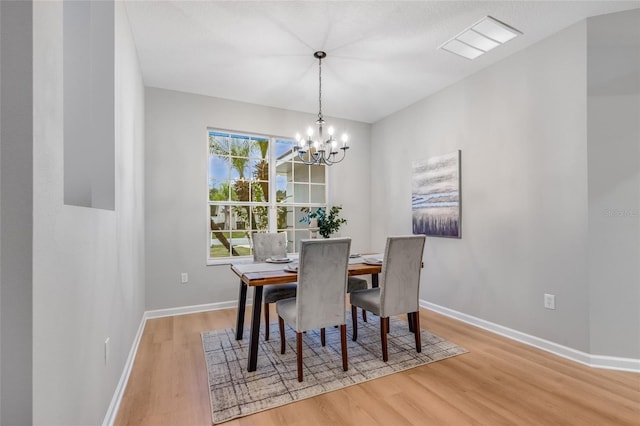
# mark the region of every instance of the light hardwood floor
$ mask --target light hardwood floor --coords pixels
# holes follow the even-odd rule
[[[426,310],[421,310],[421,327],[467,348],[469,353],[232,421],[224,425],[472,425],[640,425],[640,374],[594,369],[578,364]],[[236,310],[223,310],[150,320],[146,324],[131,375],[116,420],[116,425],[211,425],[211,418],[206,369],[199,332],[215,329],[234,327]]]

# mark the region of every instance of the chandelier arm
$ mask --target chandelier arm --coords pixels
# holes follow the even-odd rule
[[[339,148],[343,151],[342,155],[339,160],[332,160],[331,163],[332,164],[340,163],[341,162],[345,159],[346,155],[346,149],[344,148]],[[337,159],[337,154],[333,154],[335,159],[336,157]]]
[[[304,165],[308,165],[309,166],[315,164],[315,161],[310,160],[306,160],[303,156],[304,154],[300,151],[298,151],[298,158]]]
[[[335,155],[329,151],[325,154],[327,155],[323,155],[323,161],[326,165],[331,166],[334,162],[332,161],[332,157]]]

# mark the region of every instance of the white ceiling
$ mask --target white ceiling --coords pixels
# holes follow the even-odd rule
[[[640,7],[640,1],[414,1],[283,1],[174,1],[124,0],[137,48],[145,85],[312,113],[318,112],[318,63],[312,53],[323,49],[328,55],[323,62],[323,111],[324,115],[373,123],[463,78],[587,17]],[[520,30],[523,35],[472,61],[438,49],[441,44],[486,15],[490,15]]]

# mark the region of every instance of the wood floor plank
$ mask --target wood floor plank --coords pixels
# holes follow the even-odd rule
[[[466,348],[469,353],[228,422],[224,426],[317,425],[469,425],[640,425],[640,374],[590,368],[430,311],[420,310],[421,327]],[[235,308],[173,317],[160,318],[147,321],[129,380],[115,421],[115,425],[211,425],[211,418],[207,375],[200,332],[235,326]],[[278,321],[272,310],[271,320]],[[277,331],[270,337],[279,339]]]

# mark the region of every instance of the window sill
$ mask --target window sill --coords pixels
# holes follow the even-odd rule
[[[207,259],[206,266],[210,266],[229,265],[232,263],[243,262],[253,262],[253,256],[236,256],[238,257],[226,258],[213,259],[211,258]]]

